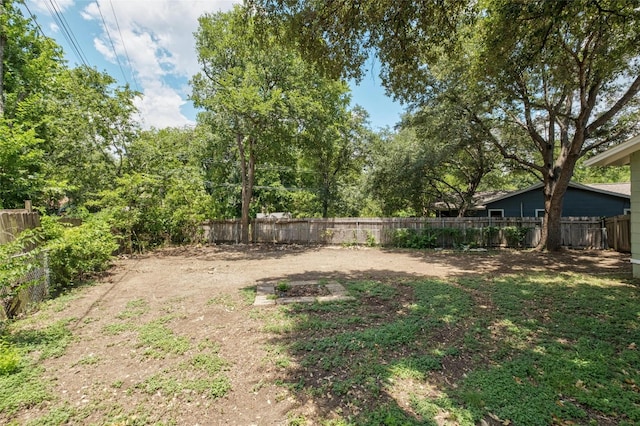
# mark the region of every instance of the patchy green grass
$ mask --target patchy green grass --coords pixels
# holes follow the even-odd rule
[[[116,318],[123,320],[129,320],[138,318],[148,312],[149,310],[148,302],[143,299],[137,299],[128,301],[123,311],[116,315]]]
[[[435,279],[394,279],[340,280],[354,300],[335,303],[294,304],[246,310],[251,325],[266,341],[260,370],[270,373],[257,378],[251,392],[257,393],[276,385],[269,396],[275,403],[293,398],[299,401],[312,400],[318,414],[291,409],[287,415],[288,425],[315,424],[340,426],[383,425],[489,424],[538,425],[559,424],[610,424],[625,425],[640,424],[640,288],[625,277],[530,273],[498,276],[462,276],[446,281]],[[118,339],[120,345],[128,345],[139,361],[155,367],[134,379],[116,376],[92,391],[115,396],[109,402],[96,397],[83,406],[62,401],[54,392],[51,372],[40,366],[42,360],[62,356],[73,339],[69,320],[54,322],[36,316],[7,325],[0,337],[0,418],[9,422],[22,410],[33,407],[34,418],[22,421],[25,425],[92,424],[97,412],[103,424],[160,424],[158,413],[148,401],[164,399],[193,405],[215,403],[223,410],[225,398],[231,391],[230,363],[219,355],[220,345],[211,339],[190,340],[174,331],[180,312],[177,308],[152,313],[148,302],[138,298],[130,302],[97,332],[103,336],[129,334]],[[92,371],[108,360],[109,353],[94,353],[76,360],[74,368]],[[218,295],[208,301],[229,309],[243,309],[241,298]]]
[[[69,320],[62,320],[40,329],[9,327],[5,335],[1,337],[5,366],[4,374],[0,374],[0,412],[6,415],[10,415],[23,408],[30,407],[53,398],[48,380],[43,377],[43,371],[39,364],[43,359],[58,357],[62,355],[71,341],[72,337],[67,327]]]
[[[135,387],[146,393],[152,395],[159,392],[168,398],[182,398],[189,402],[200,400],[204,398],[214,399],[224,397],[231,389],[231,383],[224,373],[229,363],[218,355],[217,351],[212,348],[193,357],[190,361],[182,363],[175,368],[167,368],[158,373],[151,376]]]
[[[144,356],[155,358],[164,358],[167,354],[183,355],[189,349],[190,345],[189,340],[184,337],[175,335],[172,330],[168,328],[165,324],[170,318],[162,318],[143,325],[138,330],[139,347],[143,348]]]
[[[0,373],[0,412],[9,425],[114,424],[138,425],[157,424],[177,424],[170,419],[165,423],[159,422],[158,413],[145,404],[126,406],[126,399],[136,394],[143,396],[161,394],[169,398],[198,403],[223,397],[231,390],[231,382],[226,373],[230,364],[218,354],[219,344],[208,339],[204,339],[191,345],[187,339],[174,333],[168,326],[173,316],[164,316],[154,321],[134,325],[129,319],[117,322],[138,335],[131,343],[133,347],[142,348],[143,356],[161,358],[167,367],[150,375],[139,382],[130,384],[120,379],[107,384],[112,392],[121,392],[125,402],[97,399],[87,400],[86,404],[76,406],[60,400],[60,396],[55,393],[55,383],[49,378],[52,372],[47,372],[38,364],[44,359],[62,356],[73,337],[68,327],[71,320],[60,321],[39,329],[34,329],[31,321],[17,321],[8,327],[4,335],[0,336],[0,360],[6,367]],[[82,357],[75,362],[74,368],[95,369],[108,354],[91,354]],[[30,420],[19,422],[12,420],[20,411],[34,407],[41,407],[40,415]],[[87,420],[98,412],[103,419],[99,424]],[[141,306],[130,305],[126,310],[137,309]]]
[[[640,422],[640,295],[637,286],[618,278],[598,277],[576,274],[525,274],[503,277],[467,277],[452,281],[426,280],[407,282],[354,281],[343,283],[356,301],[333,304],[302,304],[281,306],[264,318],[266,331],[273,333],[268,352],[280,375],[276,382],[287,389],[324,401],[321,405],[336,407],[324,424],[365,425],[411,425],[436,424],[442,419],[464,425],[474,425],[483,420],[508,424],[546,425],[555,423],[576,424],[635,424]],[[400,405],[396,399],[401,397],[410,402]]]
[[[491,296],[499,313],[491,323],[491,333],[484,338],[485,350],[492,352],[490,368],[475,369],[461,385],[457,395],[478,415],[486,411],[517,424],[542,425],[560,421],[587,423],[605,419],[618,424],[633,424],[640,421],[640,390],[636,384],[640,382],[640,355],[636,346],[640,340],[640,296],[637,287],[611,279],[590,277],[574,274],[564,274],[560,276],[529,276],[497,279],[486,290]]]
[[[227,310],[234,310],[237,308],[236,303],[232,298],[231,294],[222,294],[213,297],[207,300],[207,305],[213,305],[220,306]]]

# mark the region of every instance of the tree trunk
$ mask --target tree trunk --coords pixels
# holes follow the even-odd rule
[[[541,238],[537,248],[541,250],[556,251],[561,248],[561,221],[563,205],[563,198],[564,194],[560,196],[554,195],[549,185],[545,185],[544,193],[545,203],[545,215],[541,232]],[[558,191],[557,185],[554,185]]]
[[[328,215],[329,200],[330,192],[330,185],[329,178],[325,175],[323,179],[322,188],[322,217],[327,219]]]
[[[569,185],[578,156],[572,156],[563,160],[558,160],[558,164],[562,164],[562,168],[557,167],[545,176],[544,189],[545,215],[541,232],[541,238],[536,248],[537,250],[557,251],[561,249],[561,221],[564,196]]]
[[[236,141],[239,149],[242,183],[242,187],[241,230],[241,242],[247,245],[250,241],[249,228],[250,222],[249,214],[250,212],[250,206],[252,199],[255,174],[255,162],[253,146],[253,139],[249,137],[244,137],[240,134],[236,134]],[[247,142],[248,146],[244,147]]]

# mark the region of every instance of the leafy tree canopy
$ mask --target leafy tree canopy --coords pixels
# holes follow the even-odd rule
[[[324,69],[335,74],[359,76],[367,57],[374,55],[380,59],[384,85],[396,97],[418,107],[445,93],[455,96],[460,104],[470,105],[470,119],[480,128],[503,157],[534,174],[543,182],[546,217],[539,248],[557,249],[560,244],[560,219],[563,197],[578,160],[590,152],[621,140],[637,130],[640,81],[640,10],[633,0],[517,1],[508,0],[387,2],[256,0],[251,3],[254,8],[265,12],[265,18],[288,23],[289,35],[307,56],[324,65]],[[462,81],[470,96],[453,90]]]

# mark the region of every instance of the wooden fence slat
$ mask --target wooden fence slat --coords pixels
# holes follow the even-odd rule
[[[523,247],[535,247],[540,240],[542,223],[540,218],[485,218],[364,218],[296,219],[260,219],[252,221],[252,241],[258,243],[343,244],[365,244],[373,238],[377,244],[386,245],[391,243],[395,232],[399,229],[412,229],[417,231],[427,229],[452,229],[450,237],[446,232],[440,232],[439,246],[450,247],[458,245],[460,236],[464,234],[466,242],[472,242],[481,246],[508,246],[510,238],[506,228],[515,227],[528,229],[523,242]],[[583,218],[561,218],[561,241],[564,246],[575,248],[606,248],[605,232],[600,218]],[[240,242],[240,220],[223,220],[211,221],[203,226],[210,242]],[[613,230],[607,233],[613,236]]]
[[[0,244],[5,244],[14,240],[18,234],[27,229],[32,229],[38,227],[40,224],[39,215],[37,212],[33,212],[23,209],[19,209],[15,210],[0,210]]]
[[[605,232],[607,245],[617,251],[624,252],[631,252],[631,224],[630,215],[623,215],[612,217],[605,219]]]

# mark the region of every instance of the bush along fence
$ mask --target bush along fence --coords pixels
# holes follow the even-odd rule
[[[320,219],[257,219],[251,222],[251,240],[255,243],[287,243],[306,244],[390,246],[413,248],[496,248],[500,247],[523,248],[535,247],[540,239],[543,219],[539,218],[342,218]],[[601,218],[587,217],[568,217],[562,219],[562,245],[571,248],[583,248],[598,249],[607,248],[606,233]],[[239,243],[241,234],[240,220],[224,220],[222,221],[211,221],[203,225],[204,231],[211,243]]]
[[[36,250],[36,238],[28,231],[40,227],[40,217],[38,213],[31,211],[29,202],[24,209],[6,210],[0,210],[0,319],[11,317],[24,312],[30,304],[39,302],[47,298],[49,287],[48,261],[47,252],[40,250]]]
[[[28,310],[32,304],[40,302],[46,298],[50,291],[54,292],[90,278],[94,274],[103,270],[109,265],[112,255],[118,248],[117,240],[111,231],[109,218],[95,216],[78,226],[73,226],[63,223],[57,218],[44,216],[37,221],[41,226],[36,229],[25,229],[11,241],[0,245],[0,320],[13,317]]]

